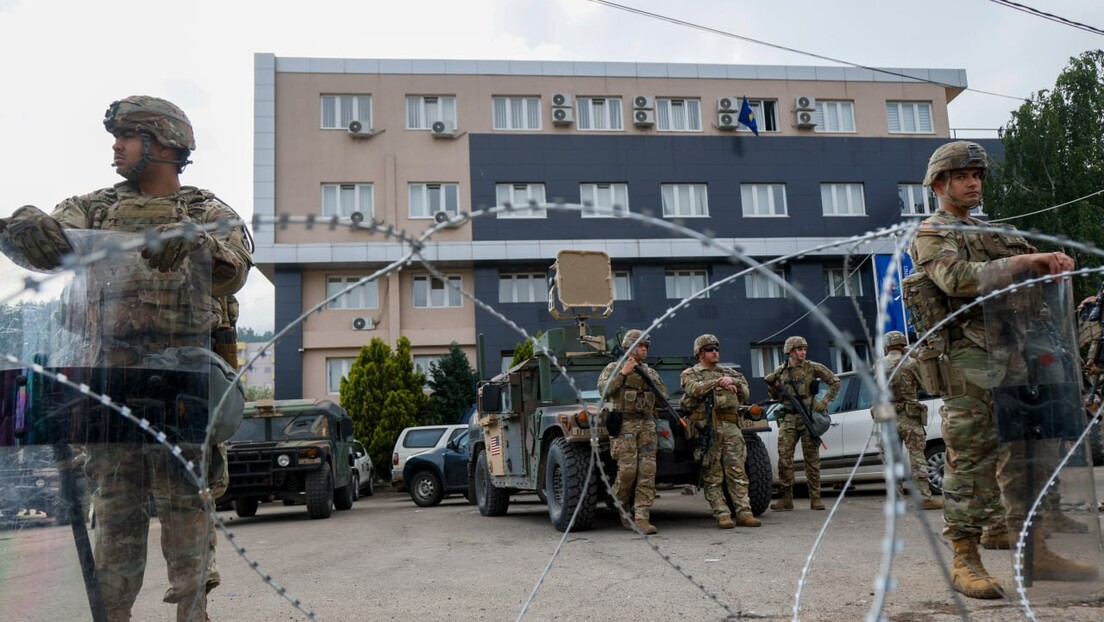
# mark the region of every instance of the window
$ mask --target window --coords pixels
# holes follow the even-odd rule
[[[407,96],[407,129],[430,129],[436,121],[451,122],[455,128],[457,118],[455,96]]]
[[[629,271],[613,271],[613,300],[632,300],[631,275]]]
[[[782,345],[753,346],[750,351],[751,369],[751,375],[754,377],[764,377],[782,364],[783,356],[782,349]]]
[[[748,100],[748,104],[752,110],[757,127],[759,132],[777,132],[779,129],[777,118],[777,101],[773,100]],[[738,124],[737,131],[750,132],[751,129],[742,124]]]
[[[580,185],[580,201],[584,206],[588,204],[593,206],[596,210],[583,210],[582,217],[589,218],[611,217],[615,212],[629,212],[627,184],[623,183],[588,183]]]
[[[824,268],[825,295],[840,297],[863,296],[863,282],[861,269],[852,266],[850,273],[845,275],[844,267]]]
[[[326,358],[327,393],[332,394],[340,394],[340,382],[343,377],[347,376],[356,357],[349,358]]]
[[[362,184],[322,184],[322,216],[327,217],[337,216],[348,218],[355,212],[359,212],[369,219],[373,217],[374,209],[374,198],[373,185],[369,183]]]
[[[708,284],[707,273],[703,270],[667,270],[665,276],[666,299],[684,299],[705,288]],[[709,297],[707,293],[702,297]]]
[[[933,213],[938,209],[939,203],[934,191],[929,187],[918,184],[898,184],[899,207],[901,215],[906,216],[928,215]]]
[[[741,184],[741,194],[743,215],[749,217],[766,217],[787,216],[785,184]]]
[[[548,298],[548,287],[545,273],[502,273],[499,278],[499,303],[506,303],[547,302]]]
[[[344,295],[328,302],[328,309],[375,309],[379,307],[378,298],[378,281],[374,280],[359,285]],[[361,281],[365,276],[348,276],[344,277],[328,277],[326,294],[328,299],[344,289]]]
[[[545,184],[535,183],[530,184],[523,183],[519,184],[496,184],[496,204],[500,206],[509,204],[518,208],[512,211],[502,211],[497,213],[497,218],[546,218],[546,210],[542,207],[532,207],[521,209],[519,208],[534,202],[542,205],[545,201]]]
[[[541,130],[540,99],[536,97],[493,97],[493,128],[497,130]]]
[[[745,279],[745,291],[747,298],[781,298],[785,297],[785,292],[783,287],[780,283],[766,275],[761,271],[755,271],[748,274]],[[772,273],[784,280],[784,272],[781,270],[771,270]]]
[[[888,128],[890,133],[933,133],[931,104],[927,102],[886,102]]]
[[[855,362],[844,350],[836,346],[830,346],[829,351],[829,357],[835,373],[841,373],[853,371],[857,369]],[[854,343],[852,346],[860,358],[859,364],[863,367],[870,367],[869,357],[866,344],[860,343]]]
[[[618,98],[598,98],[590,97],[577,99],[578,120],[577,127],[581,130],[622,130],[622,100]]]
[[[863,187],[862,183],[830,183],[821,185],[822,203],[822,208],[824,216],[860,216],[865,215],[865,209]]]
[[[661,188],[663,217],[705,217],[709,216],[708,207],[707,186],[703,184],[663,184]]]
[[[656,99],[657,117],[657,129],[661,131],[701,131],[702,127],[701,123],[700,100],[696,99]]]
[[[439,365],[442,355],[416,355],[412,357],[415,370],[424,374],[426,379],[426,384],[428,387],[428,381],[432,379],[431,370],[431,365]],[[436,439],[433,442],[430,446],[436,443]],[[440,433],[437,434],[439,439]]]
[[[360,121],[365,129],[371,129],[371,95],[321,95],[321,129],[346,129],[351,121],[355,120]]]
[[[818,100],[815,119],[817,124],[815,130],[817,132],[855,132],[854,124],[853,103],[849,101],[836,101]]]
[[[433,218],[436,213],[442,211],[446,212],[451,216],[458,216],[458,185],[451,183],[410,183],[409,188],[409,218]]]
[[[446,276],[448,284],[436,277],[428,276],[414,276],[413,281],[413,307],[418,308],[435,308],[462,307],[462,295],[459,290],[462,286],[462,278],[458,276]]]

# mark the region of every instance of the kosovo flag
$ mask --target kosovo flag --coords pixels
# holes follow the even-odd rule
[[[758,137],[758,133],[757,122],[754,113],[745,95],[739,114],[738,122],[745,125],[747,127]]]

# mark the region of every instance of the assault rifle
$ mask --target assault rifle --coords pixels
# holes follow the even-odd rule
[[[681,425],[684,429],[688,429],[688,424],[685,418],[681,416],[675,408],[670,403],[655,384],[651,377],[644,373],[638,366],[634,368],[633,372],[638,374],[656,397],[661,407],[660,410],[663,415],[672,425]]]
[[[790,404],[794,411],[798,413],[802,418],[805,424],[806,430],[814,440],[819,443],[823,443],[820,436],[816,431],[817,427],[814,415],[809,409],[796,395],[796,383],[791,377],[790,384],[794,390],[792,393],[786,386],[781,377],[779,379],[779,388],[782,395]],[[786,369],[790,369],[788,361]]]

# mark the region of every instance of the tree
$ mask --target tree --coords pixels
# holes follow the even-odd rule
[[[272,340],[274,336],[274,331],[268,330],[262,333],[258,333],[250,327],[238,327],[238,338],[240,341],[252,343],[265,343]]]
[[[438,361],[430,364],[429,385],[433,392],[430,409],[433,421],[428,423],[454,423],[476,400],[475,388],[476,376],[465,353],[461,350],[457,343],[452,342],[448,353]]]
[[[1053,90],[1040,90],[1019,107],[1000,134],[1005,151],[1003,164],[993,167],[985,185],[985,209],[992,219],[1022,216],[1009,221],[1019,229],[1063,233],[1079,241],[1104,246],[1104,199],[1101,195],[1036,214],[1031,213],[1075,200],[1104,189],[1104,134],[1101,129],[1104,122],[1104,51],[1094,50],[1073,58],[1058,77]],[[1078,267],[1095,267],[1101,265],[1101,258],[1069,248],[1064,248],[1077,262]],[[1077,298],[1096,293],[1099,278],[1077,280]],[[1058,250],[1059,246],[1031,240],[1042,251]]]
[[[515,344],[514,354],[510,364],[511,368],[518,364],[527,360],[533,356],[534,350],[533,341],[540,338],[543,332],[539,331],[532,338]]]
[[[269,387],[261,387],[253,386],[251,387],[247,387],[245,391],[246,401],[256,401],[260,399],[272,399],[274,396],[274,390]]]

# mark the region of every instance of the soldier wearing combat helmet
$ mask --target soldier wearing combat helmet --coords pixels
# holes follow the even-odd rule
[[[806,360],[808,345],[804,337],[792,336],[785,341],[783,348],[787,361],[764,377],[770,397],[777,400],[785,391],[794,396],[807,407],[822,413],[839,392],[840,384],[839,378],[826,367],[818,363]],[[821,501],[819,443],[807,430],[802,417],[788,400],[782,400],[783,410],[779,420],[778,453],[779,465],[778,470],[782,493],[781,498],[771,505],[771,509],[777,511],[793,510],[794,453],[797,442],[800,438],[810,499],[810,509],[823,511],[825,507]],[[817,381],[827,382],[830,390],[819,400],[815,401]]]
[[[645,363],[650,347],[650,338],[635,328],[626,332],[621,345],[628,353],[622,366],[616,360],[605,367],[598,380],[598,390],[602,398],[608,421],[611,415],[621,420],[621,428],[615,432],[611,430],[611,454],[619,466],[612,491],[624,511],[633,517],[632,524],[622,515],[622,523],[625,528],[632,529],[633,524],[644,534],[657,534],[657,529],[650,522],[650,510],[655,497],[656,457],[658,442],[655,420],[658,398],[643,378],[645,373],[659,391],[663,400],[667,400],[667,390],[658,373]],[[635,506],[628,505],[631,496]]]
[[[230,324],[222,311],[234,305],[228,298],[243,286],[252,263],[252,243],[238,215],[209,191],[182,185],[179,176],[196,146],[190,121],[178,106],[157,97],[133,96],[111,103],[102,122],[113,138],[113,166],[124,182],[62,201],[49,216],[31,205],[19,208],[9,219],[0,219],[0,249],[19,264],[32,269],[51,270],[60,266],[63,257],[73,252],[65,230],[99,230],[147,235],[150,242],[141,252],[143,279],[131,281],[119,306],[132,313],[125,324],[116,317],[115,340],[101,345],[103,366],[129,366],[172,348],[194,344],[173,342],[174,334],[152,331],[158,317],[175,317],[174,326],[190,337],[194,335],[209,344],[210,333]],[[186,476],[169,449],[159,445],[88,445],[87,473],[97,483],[95,563],[108,621],[127,621],[143,580],[148,532],[147,500],[152,493],[163,526],[162,545],[170,586],[164,601],[177,604],[177,621],[206,619],[206,593],[219,583],[213,562],[213,531],[204,507],[203,495]],[[191,301],[186,314],[163,292],[175,291],[190,257],[209,257],[210,300]],[[217,492],[225,465],[210,466],[209,485]],[[198,461],[204,450],[200,445],[182,445],[184,459]],[[220,452],[214,447],[210,453],[217,462]],[[200,229],[221,222],[220,228]]]
[[[759,527],[762,523],[752,514],[748,494],[748,478],[745,471],[746,448],[740,424],[738,407],[748,399],[750,391],[745,377],[735,369],[719,366],[720,345],[716,335],[704,334],[694,340],[694,351],[699,363],[681,372],[680,383],[686,394],[681,405],[691,412],[691,435],[695,436],[703,429],[712,427],[711,443],[701,460],[704,495],[720,528],[729,529],[736,526]],[[734,523],[723,492],[726,486],[736,511],[736,519]]]
[[[1009,444],[999,442],[992,404],[993,375],[988,368],[989,348],[985,337],[984,318],[980,306],[966,308],[952,319],[945,335],[947,353],[942,407],[943,433],[947,448],[944,482],[944,534],[954,548],[952,576],[956,590],[972,598],[1001,598],[1003,591],[982,564],[978,551],[983,527],[999,518],[995,500],[1003,499],[1009,528],[1017,532],[1026,518],[1023,503],[1025,479],[1021,473],[1001,472],[997,466],[1009,460]],[[953,226],[992,227],[968,213],[981,202],[983,185],[989,166],[986,151],[976,143],[958,140],[938,147],[930,158],[924,180],[939,198],[940,208],[922,224],[908,251],[919,273],[935,284],[932,290],[952,312],[962,309],[983,293],[1011,284],[1014,280],[1030,276],[1056,274],[1074,269],[1074,261],[1062,252],[1038,253],[1024,238],[1010,234],[998,226],[986,232],[955,230]],[[1053,555],[1041,538],[1034,539],[1033,575],[1036,580],[1081,580],[1096,577],[1096,569]]]

